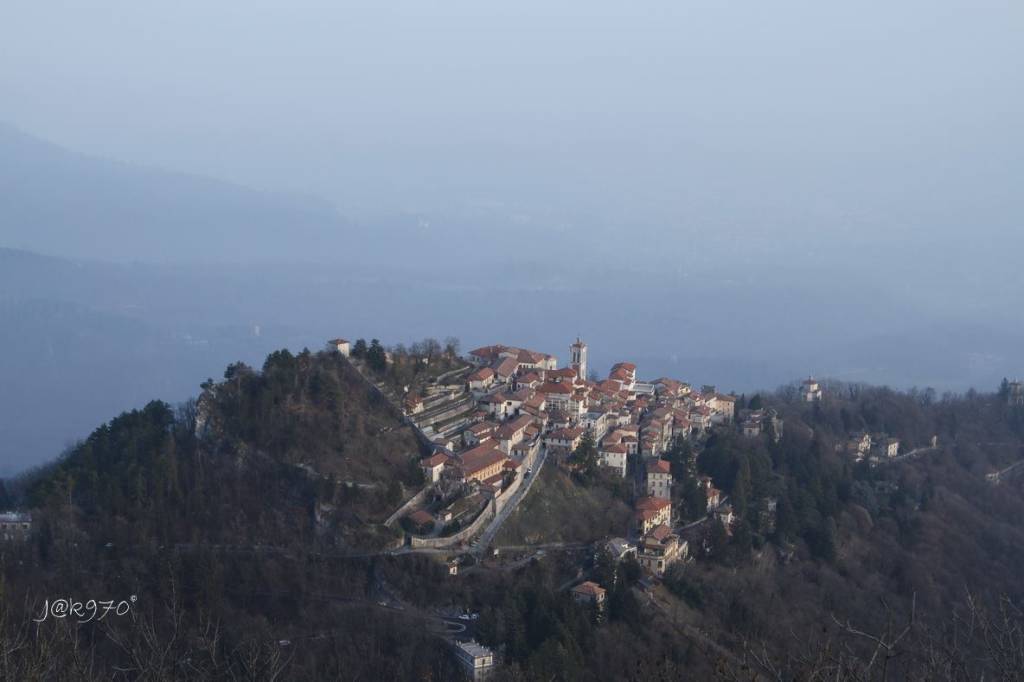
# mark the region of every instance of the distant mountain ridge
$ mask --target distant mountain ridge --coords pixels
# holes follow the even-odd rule
[[[337,248],[351,231],[351,225],[326,202],[260,191],[204,177],[147,168],[79,154],[0,124],[0,245],[70,257],[161,262],[234,262],[243,251],[246,259],[322,260],[323,251]]]

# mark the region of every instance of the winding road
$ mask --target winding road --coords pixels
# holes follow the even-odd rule
[[[529,491],[535,481],[539,476],[547,457],[547,449],[543,445],[533,466],[533,471],[530,475],[513,495],[512,499],[507,502],[503,508],[491,521],[477,539],[471,546],[470,552],[475,555],[479,555],[483,553],[493,540],[501,526],[508,518]]]

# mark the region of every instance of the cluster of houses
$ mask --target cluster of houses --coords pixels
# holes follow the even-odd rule
[[[847,441],[836,446],[837,450],[844,451],[853,458],[857,463],[867,459],[872,462],[877,462],[896,457],[900,454],[900,440],[883,434],[872,434],[865,432],[858,432],[850,435]]]
[[[438,434],[434,452],[420,463],[428,482],[446,490],[461,485],[462,497],[480,495],[489,498],[499,497],[516,476],[528,476],[539,451],[565,460],[587,436],[595,444],[599,464],[621,477],[627,477],[631,461],[639,462],[638,482],[642,496],[636,503],[637,529],[640,539],[636,547],[639,562],[658,575],[674,562],[687,557],[688,545],[671,530],[672,471],[668,461],[662,458],[676,438],[696,438],[716,425],[733,424],[736,418],[736,398],[704,385],[699,391],[683,382],[664,377],[651,382],[638,381],[636,364],[624,361],[614,365],[605,379],[595,380],[588,373],[588,347],[579,337],[569,346],[570,365],[561,368],[554,356],[532,350],[497,344],[474,349],[466,355],[473,368],[463,376],[461,391],[447,399],[463,409],[457,434]],[[774,412],[744,413],[745,423],[757,424],[778,438],[783,424]],[[451,506],[430,514],[420,511],[410,519],[417,528],[430,528],[452,519]],[[704,483],[709,510],[717,509],[720,495],[708,478]],[[407,401],[404,409],[412,419],[423,412],[418,403]]]
[[[616,539],[608,544],[616,559],[632,553],[644,569],[660,576],[674,563],[689,558],[689,543],[673,530],[672,493],[674,482],[671,464],[664,457],[676,439],[695,439],[717,426],[735,424],[745,436],[782,437],[783,421],[773,409],[736,411],[736,396],[722,394],[712,386],[695,387],[667,377],[640,382],[633,362],[618,362],[603,380],[589,374],[587,345],[579,337],[569,347],[569,364],[562,368],[554,355],[499,343],[470,350],[466,357],[469,367],[446,378],[445,384],[425,387],[422,393],[407,391],[403,406],[407,416],[436,444],[432,452],[419,463],[434,495],[406,516],[414,531],[435,536],[463,526],[489,502],[505,495],[515,481],[529,477],[540,455],[565,462],[586,437],[595,445],[598,464],[619,477],[634,476],[639,497],[634,504],[634,540]],[[707,510],[729,529],[735,518],[708,476],[698,480],[707,501]],[[803,382],[802,399],[811,402],[822,400],[822,387],[814,378]],[[586,586],[578,597],[600,602],[604,596],[601,586]],[[348,354],[348,343],[340,339],[330,342],[339,353]]]
[[[747,437],[758,437],[763,434],[768,434],[775,443],[782,439],[784,422],[779,416],[776,410],[769,408],[754,410],[742,410],[739,415],[740,427],[742,434]]]

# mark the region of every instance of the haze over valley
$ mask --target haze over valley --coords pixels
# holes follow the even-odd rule
[[[241,11],[202,4],[203,27],[190,20],[201,5],[186,1],[160,15],[138,5],[100,13],[64,2],[65,22],[55,22],[41,5],[7,9],[0,27],[0,349],[5,397],[0,416],[0,475],[52,458],[96,423],[154,396],[178,402],[231,360],[257,361],[273,347],[315,348],[338,334],[397,343],[427,336],[459,336],[467,347],[502,339],[564,356],[567,339],[586,336],[597,368],[632,359],[645,377],[670,374],[740,392],[774,387],[812,373],[849,380],[960,391],[1021,373],[1024,167],[1019,35],[1024,23],[1018,6],[953,2],[940,12],[924,1],[840,9],[789,1],[767,8],[658,3],[641,15],[604,2],[578,12],[531,2],[488,15],[461,1],[427,12],[406,2],[401,11],[302,2],[285,8],[258,2]],[[48,51],[30,36],[41,25],[52,32]],[[967,41],[980,47],[968,53],[947,47]]]

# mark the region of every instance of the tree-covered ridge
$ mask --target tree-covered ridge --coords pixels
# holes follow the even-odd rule
[[[785,392],[738,399],[739,408],[770,407],[786,419],[782,437],[746,437],[729,425],[696,442],[678,441],[665,456],[677,481],[673,501],[694,562],[674,565],[661,581],[642,577],[632,558],[615,565],[599,537],[627,523],[629,488],[592,468],[589,441],[561,469],[544,472],[522,513],[548,517],[544,526],[520,525],[514,545],[557,531],[557,540],[540,551],[503,549],[499,558],[465,563],[453,577],[439,557],[352,551],[382,544],[377,515],[392,510],[417,480],[402,446],[417,447],[386,402],[339,355],[278,352],[259,371],[233,364],[221,382],[207,382],[198,401],[175,409],[157,402],[106,423],[58,463],[13,488],[16,496],[26,491],[40,529],[29,544],[0,554],[0,648],[22,647],[0,665],[0,678],[109,679],[115,667],[134,679],[454,679],[458,670],[438,628],[438,611],[476,611],[472,635],[499,653],[497,680],[742,679],[1016,679],[1024,666],[1019,568],[1024,559],[1024,497],[1020,477],[994,485],[985,475],[1023,459],[1022,409],[995,393],[952,396],[833,384],[825,401],[806,405]],[[57,593],[101,597],[139,595],[138,619],[102,627],[24,629],[39,600]],[[909,451],[938,442],[908,459],[858,463],[845,448],[851,434],[863,431],[897,436]],[[688,527],[707,515],[700,478],[706,477],[727,496],[736,518],[729,528],[717,520]],[[604,611],[574,601],[569,588],[587,578],[608,590]],[[374,439],[395,439],[396,450],[372,450]]]
[[[361,532],[379,524],[419,482],[419,446],[413,434],[339,354],[302,352],[296,356],[284,350],[270,354],[260,372],[239,363],[228,366],[222,382],[205,381],[201,397],[176,409],[156,400],[140,410],[127,412],[100,427],[56,463],[33,474],[26,485],[28,505],[45,510],[43,539],[52,538],[57,520],[121,545],[155,540],[162,543],[204,541],[219,543],[292,543],[311,536],[316,508],[327,504],[334,512],[333,534],[319,541],[343,543],[367,538]]]
[[[639,617],[646,620],[670,612],[677,644],[701,649],[703,656],[688,656],[685,668],[691,672],[717,658],[724,679],[751,679],[753,669],[771,679],[807,679],[827,673],[830,679],[977,679],[986,672],[995,679],[1013,679],[1024,670],[1024,618],[1019,607],[1024,601],[1018,575],[1024,552],[1022,477],[1012,477],[995,486],[986,474],[1024,460],[1024,408],[1008,404],[1005,395],[976,393],[938,396],[929,391],[898,392],[886,388],[832,383],[827,401],[807,404],[787,390],[737,400],[740,409],[771,407],[785,419],[785,432],[777,441],[767,434],[750,438],[733,429],[720,429],[697,442],[678,440],[667,454],[675,480],[673,501],[695,562],[673,565]],[[847,448],[851,435],[864,432],[899,438],[906,458],[858,461]],[[736,516],[729,530],[715,518],[699,524],[706,516],[706,499],[697,482],[707,476],[723,492]],[[594,631],[557,646],[571,660],[592,656]],[[572,495],[593,495],[594,488],[614,489],[576,466]],[[566,532],[584,522],[589,511],[567,508],[554,524]],[[622,626],[614,608],[599,633],[620,632]],[[890,648],[873,660],[873,637],[881,637]],[[591,580],[602,574],[600,552],[588,569]],[[536,653],[519,654],[524,664],[533,666]],[[693,633],[708,633],[719,651]],[[542,670],[549,676],[552,657],[546,655]],[[553,502],[534,498],[533,506],[550,507]],[[606,579],[601,584],[619,590],[619,581]],[[670,666],[679,660],[663,654],[662,664]],[[509,619],[504,609],[495,614],[501,624]],[[486,640],[498,647],[505,633]],[[587,455],[583,445],[569,463]],[[585,540],[578,532],[559,539]],[[1000,652],[989,648],[998,635]]]
[[[202,435],[214,438],[222,452],[237,455],[253,450],[266,453],[283,462],[313,467],[320,474],[333,474],[340,479],[365,483],[387,481],[394,478],[404,482],[415,482],[408,463],[419,456],[420,448],[411,431],[402,424],[400,414],[377,392],[368,388],[366,382],[341,354],[303,352],[297,355],[283,350],[269,354],[260,373],[240,364],[229,365],[223,382],[215,385],[204,384],[204,394],[199,400],[197,417]]]

